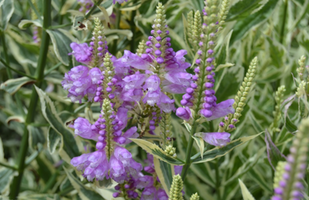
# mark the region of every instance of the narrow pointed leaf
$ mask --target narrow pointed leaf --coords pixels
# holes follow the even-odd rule
[[[191,137],[195,140],[195,141],[200,151],[201,157],[203,160],[204,145],[205,147],[204,142],[203,138],[194,136]]]
[[[154,158],[154,163],[156,174],[157,174],[160,181],[166,193],[169,194],[169,191],[172,184],[173,176],[175,175],[174,170],[174,166],[172,165],[162,161],[155,157]]]
[[[244,184],[239,178],[238,181],[239,179],[239,184],[241,188],[242,194],[244,200],[255,200],[252,195]]]
[[[147,152],[151,154],[155,157],[156,157],[161,160],[173,165],[183,165],[184,163],[179,160],[178,160],[175,158],[165,154],[165,153],[161,148],[154,144],[145,140],[139,139],[130,139],[134,142],[139,146],[145,150]]]
[[[203,158],[202,160],[199,153],[191,157],[192,162],[193,164],[207,162],[223,156],[230,152],[231,151],[235,148],[253,139],[261,134],[260,132],[259,134],[247,137],[240,138],[233,141],[229,143],[225,146],[220,148],[221,147],[216,147],[212,149],[205,152],[204,153]]]
[[[8,23],[14,11],[14,1],[12,0],[1,0],[0,3],[0,8],[1,6],[0,13],[1,11],[0,18],[0,27],[2,31],[6,30],[7,26]]]
[[[22,86],[27,84],[34,83],[35,81],[27,77],[20,77],[22,78],[10,79],[0,85],[0,89],[5,91],[12,95],[19,90]]]
[[[52,128],[50,127],[48,132],[47,139],[47,144],[49,152],[52,154],[55,152],[57,146],[62,139],[61,135],[56,131]]]

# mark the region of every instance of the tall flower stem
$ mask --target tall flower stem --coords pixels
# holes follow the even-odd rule
[[[29,143],[28,145],[29,133],[27,127],[27,125],[33,122],[36,114],[35,110],[37,109],[38,96],[34,87],[33,87],[29,106],[28,111],[25,122],[24,134],[23,134],[21,143],[17,160],[17,166],[18,176],[14,177],[13,181],[10,188],[10,192],[9,199],[16,199],[18,196],[25,166],[25,159],[27,155],[28,149]],[[35,76],[37,81],[36,84],[37,87],[41,87],[44,76],[44,70],[46,65],[48,49],[50,40],[50,38],[45,29],[50,26],[51,22],[51,0],[44,0],[44,17],[42,35],[41,51],[40,52],[36,71]]]
[[[118,2],[116,5],[115,3],[116,16],[115,29],[119,29],[120,22],[121,18],[120,5]],[[118,52],[116,52],[117,50],[117,40],[114,40],[112,47],[111,52],[116,53]]]

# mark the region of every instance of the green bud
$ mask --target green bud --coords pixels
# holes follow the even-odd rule
[[[303,55],[298,61],[299,67],[297,68],[297,72],[300,79],[301,80],[303,80],[304,76],[303,78],[305,69],[305,63],[306,57]]]
[[[169,200],[183,200],[182,192],[183,188],[183,182],[180,176],[181,175],[174,175],[172,184],[170,189]]]
[[[199,195],[196,193],[194,194],[190,197],[190,200],[199,200]]]

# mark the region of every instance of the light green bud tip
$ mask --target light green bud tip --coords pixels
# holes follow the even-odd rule
[[[284,168],[286,164],[286,162],[280,161],[279,161],[276,167],[276,170],[274,178],[274,182],[273,187],[276,188],[279,186],[279,183],[285,171]]]
[[[279,123],[281,117],[281,113],[280,106],[283,101],[283,97],[284,93],[286,90],[284,85],[281,85],[276,92],[275,96],[275,100],[276,104],[275,109],[273,112],[274,120],[270,127],[273,133],[274,132],[280,131],[280,129],[278,129]]]
[[[169,200],[183,200],[182,192],[183,186],[183,182],[180,176],[181,175],[174,175],[172,184],[170,190]]]
[[[145,51],[146,49],[145,42],[143,39],[141,42],[140,40],[137,50],[137,55],[141,56]]]
[[[171,145],[169,145],[165,147],[167,148],[163,151],[168,155],[174,157],[176,157],[176,148]]]
[[[304,80],[303,79],[305,68],[305,63],[306,57],[303,55],[298,61],[299,67],[297,68],[297,72],[299,76],[300,80]]]
[[[190,200],[199,200],[199,197],[197,193],[193,194],[190,198]]]
[[[298,86],[297,89],[296,93],[295,93],[297,97],[302,98],[300,97],[305,97],[306,95],[306,83],[305,81],[301,81]]]

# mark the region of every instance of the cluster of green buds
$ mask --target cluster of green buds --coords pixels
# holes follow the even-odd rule
[[[114,114],[114,113],[111,106],[111,103],[106,97],[103,102],[102,109],[102,110],[99,121],[103,124],[105,125],[101,127],[105,127],[100,131],[104,132],[101,134],[104,135],[106,138],[106,143],[105,150],[107,158],[110,159],[111,156],[114,151],[113,134],[112,135],[113,131],[112,121]]]
[[[229,132],[233,131],[236,127],[235,124],[238,123],[240,117],[244,107],[246,105],[246,101],[249,93],[251,89],[252,82],[256,74],[257,57],[255,57],[251,62],[249,68],[237,94],[235,97],[235,101],[233,105],[234,110],[235,108],[235,112],[234,114],[230,114],[224,118],[225,123],[221,122],[219,126],[219,132]]]
[[[274,179],[273,188],[277,188],[279,185],[279,183],[285,171],[284,172],[284,168],[286,164],[286,162],[280,161],[277,163]]]
[[[201,35],[202,28],[201,15],[199,11],[195,11],[194,15],[192,10],[187,15],[187,25],[186,32],[187,30],[188,41],[191,45],[195,53],[199,48],[199,46],[198,45],[201,39],[200,35]]]
[[[305,63],[306,57],[303,55],[298,61],[299,67],[297,68],[297,72],[300,79],[301,80],[305,79],[304,78],[305,67]]]
[[[196,193],[194,194],[190,197],[190,200],[199,200],[199,195]]]
[[[146,49],[145,42],[143,39],[141,42],[140,40],[137,50],[137,55],[141,56],[145,51]]]
[[[92,48],[92,57],[90,65],[90,67],[100,67],[101,64],[103,60],[105,54],[107,53],[108,49],[106,38],[104,34],[104,28],[99,18],[95,18],[94,21],[94,29],[92,33],[93,37],[92,38],[92,42],[91,40],[90,45]]]
[[[170,189],[169,200],[183,200],[183,196],[182,192],[183,188],[183,182],[180,176],[181,175],[174,175],[171,187]]]
[[[281,130],[278,128],[281,117],[281,112],[280,105],[282,104],[283,100],[284,93],[286,90],[284,85],[281,85],[276,92],[275,96],[275,100],[276,104],[275,109],[273,112],[274,119],[271,125],[270,124],[270,129],[273,134],[275,133],[273,132],[278,132]]]

